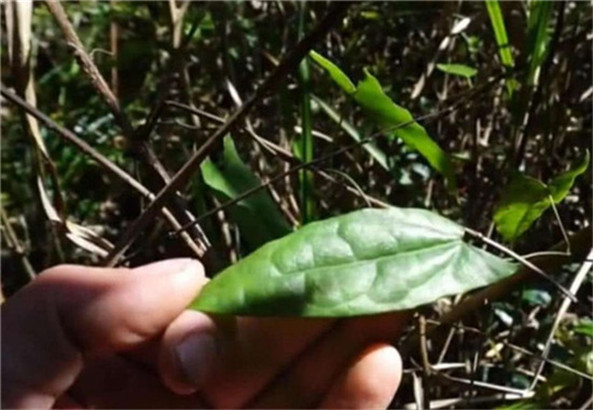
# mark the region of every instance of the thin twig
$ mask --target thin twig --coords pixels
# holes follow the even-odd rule
[[[491,383],[461,378],[448,375],[444,373],[437,373],[437,377],[446,380],[462,384],[469,385],[474,385],[477,387],[483,388],[491,390],[515,394],[523,395],[530,394],[529,390],[518,389],[510,387],[498,385]]]
[[[186,55],[185,51],[199,26],[199,21],[196,17],[188,33],[184,38],[179,48],[173,50],[173,55],[170,61],[166,77],[160,84],[157,90],[155,101],[143,125],[139,127],[134,138],[137,140],[146,140],[154,129],[161,115],[167,99],[172,88],[173,81],[180,67],[185,60]]]
[[[581,410],[587,410],[592,408],[593,404],[593,396],[592,396],[578,409]]]
[[[107,258],[106,265],[111,266],[115,265],[119,259],[137,236],[145,228],[172,193],[181,188],[195,172],[217,142],[244,118],[253,107],[265,95],[274,88],[289,71],[295,68],[311,49],[334,25],[340,21],[350,4],[337,2],[330,5],[328,13],[309,35],[297,44],[281,63],[246,102],[212,135],[202,145],[173,177],[170,182],[160,191],[140,216],[123,235],[116,245],[114,250]]]
[[[51,0],[46,0],[46,5],[60,27],[66,39],[68,45],[74,50],[74,54],[82,69],[88,76],[93,86],[103,98],[126,135],[131,135],[133,128],[122,111],[116,97],[101,74],[93,60],[85,50],[83,45],[72,25],[69,20],[63,7],[59,1]]]
[[[111,90],[116,100],[118,100],[119,80],[118,66],[117,62],[119,49],[118,44],[119,31],[118,24],[113,15],[112,14],[110,21],[110,54],[111,54],[113,63],[112,63],[110,80],[111,84]],[[116,5],[116,0],[110,0],[109,4],[112,11]]]
[[[156,177],[150,179],[157,182],[158,189],[169,183],[170,177],[165,168],[147,142],[147,137],[156,118],[160,111],[157,107],[152,109],[144,125],[135,131],[119,104],[116,97],[105,80],[89,54],[85,51],[84,46],[78,37],[64,9],[60,3],[52,0],[46,0],[46,5],[58,23],[68,43],[74,50],[74,54],[83,70],[99,94],[107,104],[115,117],[129,143],[130,150],[135,153]],[[199,225],[192,224],[192,235],[186,235],[194,243],[191,247],[199,257],[203,256],[211,245]],[[193,216],[184,205],[180,196],[176,193],[171,197],[170,205],[179,219],[186,224],[195,220]],[[183,55],[181,51],[185,48],[196,29],[198,23],[194,22],[194,26],[182,44],[182,48],[173,58],[173,67],[179,64]],[[183,6],[184,11],[188,6]],[[174,76],[170,72],[169,77]]]
[[[538,274],[550,282],[567,297],[573,302],[577,304],[580,303],[574,294],[569,291],[561,284],[537,266],[512,250],[486,236],[481,233],[465,227],[465,232],[470,236],[481,241],[498,250],[504,253],[522,264]]]
[[[456,96],[456,101],[450,105],[444,104],[446,108],[430,113],[400,124],[383,129],[363,139],[320,157],[313,160],[307,163],[301,162],[297,159],[292,160],[292,155],[279,155],[281,158],[288,159],[298,163],[296,165],[288,169],[264,183],[258,186],[243,192],[234,198],[203,214],[196,219],[197,223],[223,209],[236,203],[278,181],[287,176],[304,168],[310,168],[314,170],[316,165],[355,148],[371,142],[387,133],[406,127],[414,123],[433,119],[450,112],[457,110],[459,105],[465,101],[474,98],[479,95],[492,84],[497,82],[508,74],[501,74],[482,86]],[[379,207],[384,207],[389,205],[368,196],[364,197]],[[193,107],[178,103],[174,103],[175,106],[189,111],[193,111]],[[256,140],[269,146],[276,145],[258,136]],[[181,231],[188,229],[192,226],[191,223],[184,226]],[[350,187],[345,188],[356,194],[359,192]],[[280,148],[275,152],[281,154],[284,150]],[[212,121],[219,121],[216,117],[212,115]],[[179,233],[173,232],[172,235]],[[327,179],[328,175],[324,173]]]
[[[72,132],[56,123],[50,118],[15,94],[7,90],[4,85],[0,84],[0,94],[8,100],[21,108],[41,122],[49,129],[55,132],[62,138],[71,143],[81,151],[93,159],[107,170],[125,182],[149,200],[155,196],[143,185],[127,173],[97,151],[84,141],[79,138]],[[197,257],[201,257],[203,253],[195,244],[189,235],[185,234],[182,238],[191,250],[195,253]],[[181,225],[170,212],[170,211],[163,207],[161,211],[174,229],[180,229]]]
[[[571,300],[565,296],[559,309],[545,344],[542,355],[547,358],[550,351],[551,344],[554,338],[557,329],[560,323],[571,304]],[[569,290],[572,294],[576,294],[578,290],[586,278],[588,274],[590,274],[593,267],[593,249],[591,249],[585,261],[575,276]],[[531,389],[534,389],[537,384],[538,377],[543,371],[546,362],[541,362],[532,381]]]
[[[286,175],[294,173],[304,168],[313,168],[318,164],[326,161],[364,144],[371,142],[375,139],[395,130],[409,126],[417,122],[435,118],[447,112],[456,109],[451,106],[440,110],[411,120],[382,130],[368,137],[322,156],[306,163],[301,162],[294,166],[270,179],[265,183],[247,190],[219,206],[200,215],[196,220],[198,222],[214,214],[220,210],[232,205],[261,190],[267,186],[283,179]],[[182,228],[183,231],[192,225],[188,225]]]
[[[508,295],[517,285],[522,283],[533,276],[533,272],[522,265],[515,274],[467,297],[450,311],[440,318],[441,325],[449,325],[459,321],[467,315],[476,311],[483,305],[485,301],[493,301]],[[573,253],[571,256],[573,259],[584,258],[586,254],[591,249],[591,237],[589,228],[584,228],[570,237],[571,247]],[[532,263],[538,266],[546,266],[547,272],[552,272],[560,268],[564,262],[568,262],[571,258],[565,255],[561,256],[555,255],[542,255],[533,258]],[[419,339],[413,335],[400,347],[400,351],[405,357],[417,344]],[[551,252],[566,248],[566,244],[562,241],[551,248]],[[427,330],[427,337],[434,333],[438,327]]]
[[[19,260],[25,272],[30,280],[34,280],[36,276],[36,273],[29,260],[26,254],[25,248],[21,244],[15,232],[14,231],[3,207],[0,204],[0,216],[4,229],[6,242],[8,246],[13,252]]]
[[[452,408],[457,408],[456,405],[471,406],[468,408],[486,408],[481,406],[485,403],[499,401],[520,400],[524,400],[533,397],[535,393],[524,394],[506,393],[498,393],[490,396],[474,397],[469,398],[461,397],[434,400],[430,401],[429,405],[431,409]],[[408,403],[404,404],[403,408],[409,410],[416,410],[416,403]]]
[[[553,198],[550,194],[549,196],[549,200],[557,221],[559,225],[563,238],[565,241],[567,245],[566,253],[570,255],[570,243],[568,240],[568,235],[566,231],[563,223]]]

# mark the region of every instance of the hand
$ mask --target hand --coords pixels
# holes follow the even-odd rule
[[[108,269],[66,265],[51,268],[2,305],[2,408],[101,407],[131,408],[246,407],[303,408],[307,407],[384,408],[390,403],[401,378],[401,360],[396,350],[385,342],[397,338],[405,318],[401,313],[336,321],[327,319],[211,317],[201,313],[184,309],[207,282],[200,263],[187,259],[173,259],[133,269]]]

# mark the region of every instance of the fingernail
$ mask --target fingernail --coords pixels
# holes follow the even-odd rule
[[[195,387],[200,387],[206,380],[211,370],[216,353],[216,345],[214,337],[208,333],[190,334],[175,347],[177,357],[179,361],[183,375],[186,379],[187,383]]]

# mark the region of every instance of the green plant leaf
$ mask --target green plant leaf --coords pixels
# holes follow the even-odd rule
[[[486,6],[499,50],[499,54],[503,65],[510,67],[514,66],[514,60],[512,55],[510,46],[500,5],[498,0],[486,0]]]
[[[593,320],[592,320],[588,318],[583,318],[579,320],[579,322],[575,325],[574,330],[574,332],[593,338]]]
[[[336,123],[351,137],[356,141],[360,141],[362,138],[360,134],[355,127],[345,120],[322,99],[312,94],[312,98],[326,115]],[[363,147],[385,170],[389,170],[389,167],[387,155],[373,142],[368,142],[363,145]]]
[[[314,152],[314,140],[312,132],[311,93],[309,63],[308,59],[304,58],[299,65],[299,71],[298,75],[300,88],[301,106],[301,122],[302,132],[300,137],[295,143],[300,147],[295,153],[297,157],[302,161],[308,163],[313,160]],[[313,173],[309,170],[303,169],[299,172],[300,192],[300,201],[301,221],[304,224],[316,219],[316,203],[314,195],[314,180]],[[307,7],[307,2],[302,2],[299,16],[299,40],[304,36],[304,24]]]
[[[237,224],[244,239],[251,249],[255,249],[265,243],[291,232],[291,228],[270,196],[267,191],[260,190],[235,204],[230,207],[230,215],[233,221]],[[261,184],[260,180],[241,159],[238,154],[231,137],[227,136],[224,140],[224,151],[221,159],[215,163],[209,159],[205,160],[201,167],[204,181],[221,201],[227,201]]]
[[[546,306],[550,304],[552,298],[549,292],[544,290],[538,289],[528,289],[523,291],[521,296],[523,301],[528,303],[534,306]]]
[[[523,399],[511,404],[501,405],[503,406],[496,407],[496,410],[530,410],[534,409],[535,410],[543,408],[536,400],[532,399]]]
[[[437,64],[437,69],[445,73],[449,74],[463,77],[467,78],[471,78],[477,74],[478,70],[472,67],[466,65],[458,64]]]
[[[500,59],[503,66],[508,67],[514,67],[514,59],[511,51],[511,47],[508,38],[502,13],[499,2],[498,0],[486,0],[486,5],[498,48]],[[517,81],[513,78],[508,78],[505,82],[509,97],[512,97],[514,90],[518,87]]]
[[[547,186],[540,181],[520,173],[516,173],[511,179],[511,181],[505,188],[501,196],[501,199],[494,214],[494,221],[499,232],[505,239],[511,241],[517,238],[529,228],[534,221],[538,219],[545,210],[550,206],[549,199],[549,192]]]
[[[355,100],[372,120],[382,128],[391,128],[410,123],[402,128],[387,133],[402,139],[406,145],[417,151],[426,158],[430,165],[444,176],[448,188],[452,191],[456,188],[456,183],[453,166],[449,158],[441,149],[436,142],[432,140],[424,128],[415,121],[409,111],[393,102],[383,91],[380,82],[364,68],[364,79],[358,82],[355,88],[348,77],[336,66],[332,62],[312,50],[310,56],[327,71],[337,84]]]
[[[545,60],[548,50],[551,37],[548,31],[548,26],[551,19],[552,13],[555,3],[548,1],[537,0],[529,2],[529,16],[527,24],[528,28],[528,45],[529,69],[527,79],[528,85],[532,86],[536,84],[538,76],[537,72]]]
[[[441,149],[436,142],[432,140],[424,128],[416,122],[412,122],[413,118],[409,111],[393,102],[383,91],[379,81],[365,69],[365,78],[358,83],[354,98],[374,121],[382,128],[394,127],[408,123],[408,125],[390,132],[390,134],[402,139],[409,147],[417,151],[426,158],[430,165],[444,176],[448,187],[452,190],[456,187],[454,168],[448,156]]]
[[[428,210],[391,208],[386,209],[366,209],[310,224],[285,237],[267,244],[236,264],[228,268],[210,282],[192,304],[190,308],[211,313],[256,316],[346,317],[409,309],[432,302],[441,297],[456,294],[493,283],[514,273],[517,265],[464,242],[464,228]]]
[[[590,159],[590,154],[588,150],[586,150],[585,154],[579,163],[572,169],[554,178],[548,185],[551,195],[555,203],[559,203],[566,197],[574,183],[576,178],[587,170]]]
[[[569,192],[576,178],[587,170],[589,164],[590,156],[588,149],[581,161],[572,169],[555,177],[548,185],[534,178],[518,173],[513,176],[510,183],[504,190],[494,215],[494,219],[497,229],[506,240],[512,241],[520,236],[552,205],[550,198],[556,203],[561,202]]]
[[[356,88],[348,76],[338,67],[332,62],[316,52],[312,50],[309,55],[315,62],[325,69],[333,80],[348,94],[352,94],[356,92]]]

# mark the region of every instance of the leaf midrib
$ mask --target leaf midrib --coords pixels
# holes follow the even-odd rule
[[[321,266],[289,272],[283,272],[277,267],[275,262],[272,259],[272,264],[277,271],[280,272],[279,276],[287,276],[297,274],[309,274],[313,272],[325,269],[339,269],[348,266],[350,267],[370,262],[378,262],[394,256],[400,255],[417,253],[430,250],[434,251],[434,248],[443,247],[447,245],[455,244],[457,241],[459,246],[464,243],[461,238],[457,238],[426,246],[419,248],[406,250],[406,251],[394,253],[373,258],[364,258],[349,262],[345,262],[336,264]]]

